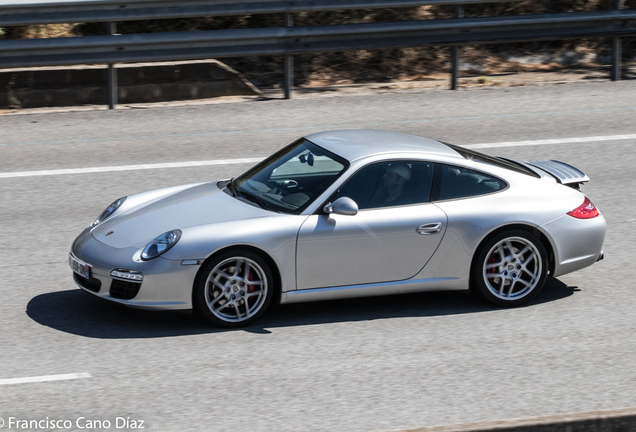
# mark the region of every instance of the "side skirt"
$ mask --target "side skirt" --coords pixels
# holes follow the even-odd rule
[[[461,290],[468,289],[468,281],[461,280],[458,278],[430,278],[426,279],[408,280],[391,282],[333,287],[299,290],[282,293],[280,303],[283,304],[340,299],[400,294],[429,291],[438,291]]]

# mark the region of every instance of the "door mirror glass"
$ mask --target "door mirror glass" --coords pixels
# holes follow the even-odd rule
[[[346,197],[340,197],[332,203],[327,204],[323,209],[324,212],[328,214],[350,215],[352,216],[358,214],[358,207],[355,201],[350,198]]]

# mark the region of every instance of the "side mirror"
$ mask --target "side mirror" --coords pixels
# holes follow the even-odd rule
[[[356,203],[351,198],[345,197],[340,197],[332,203],[330,203],[324,206],[323,211],[327,214],[332,214],[348,215],[352,216],[358,214],[358,207]]]

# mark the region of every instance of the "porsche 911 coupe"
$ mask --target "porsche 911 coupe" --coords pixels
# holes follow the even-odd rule
[[[579,189],[588,178],[582,171],[559,161],[520,162],[491,156],[418,136],[375,130],[343,130],[317,133],[296,140],[236,178],[172,187],[132,195],[116,200],[75,239],[68,257],[76,284],[88,293],[132,307],[157,310],[191,309],[214,324],[230,328],[246,325],[261,317],[272,302],[288,303],[437,290],[471,290],[500,307],[526,304],[542,289],[548,276],[555,277],[590,266],[602,258],[606,223],[600,212]]]

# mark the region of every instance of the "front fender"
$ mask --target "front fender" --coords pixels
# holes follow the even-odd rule
[[[261,250],[270,256],[280,272],[281,278],[281,290],[284,292],[296,289],[296,247],[298,231],[307,216],[301,215],[278,215],[252,219],[218,223],[186,228],[182,229],[182,236],[177,244],[161,257],[176,261],[196,261],[201,262],[223,249],[239,246],[250,246]]]

